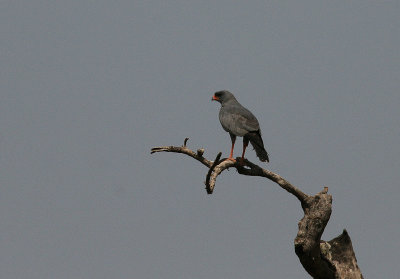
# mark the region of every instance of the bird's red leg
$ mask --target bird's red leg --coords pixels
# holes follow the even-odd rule
[[[243,149],[242,156],[240,162],[242,166],[244,163],[244,157],[245,151],[248,145],[249,141],[247,138],[243,138]]]
[[[237,136],[235,136],[231,134],[230,133],[232,144],[232,145],[229,158],[226,159],[233,161],[237,161],[233,158],[233,153],[236,137]]]

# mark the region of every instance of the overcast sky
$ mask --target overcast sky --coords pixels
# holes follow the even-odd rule
[[[245,1],[28,0],[1,0],[0,8],[0,277],[24,279],[119,278],[231,278],[310,278],[295,255],[293,243],[303,211],[297,200],[269,180],[238,175],[234,170],[223,173],[218,179],[213,196],[207,196],[203,183],[207,169],[195,160],[178,154],[150,154],[151,147],[165,145],[182,145],[185,137],[189,137],[188,147],[195,149],[203,147],[207,158],[213,160],[220,150],[227,157],[231,140],[218,121],[219,103],[209,101],[214,92],[223,89],[231,90],[240,102],[257,116],[270,157],[270,164],[260,163],[251,147],[247,153],[248,159],[281,175],[308,194],[316,194],[326,185],[333,196],[333,213],[322,238],[329,241],[347,228],[364,278],[397,278],[400,253],[400,108],[400,1]],[[234,155],[241,154],[241,138]]]

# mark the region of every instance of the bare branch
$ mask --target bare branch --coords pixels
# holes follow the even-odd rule
[[[298,198],[301,203],[305,202],[308,196],[279,175],[272,172],[266,169],[264,169],[246,159],[244,161],[247,168],[238,163],[237,159],[236,162],[228,160],[224,160],[218,164],[215,164],[216,161],[210,161],[203,157],[204,149],[197,150],[197,153],[186,147],[187,137],[182,147],[170,146],[156,147],[151,149],[151,154],[158,152],[172,152],[185,154],[197,160],[210,169],[206,178],[206,189],[208,194],[212,193],[215,186],[215,183],[217,176],[230,167],[235,167],[239,174],[251,176],[258,176],[267,178],[276,183],[284,189]]]
[[[164,146],[160,147],[156,147],[151,149],[151,154],[159,152],[169,152],[180,153],[185,154],[197,160],[207,167],[211,167],[213,163],[214,162],[210,161],[203,157],[203,154],[200,152],[196,153],[190,149],[185,146],[180,147],[170,146]]]
[[[264,169],[246,159],[244,161],[246,166],[250,167],[250,169],[245,168],[240,166],[237,166],[238,171],[239,173],[244,175],[259,176],[267,178],[278,184],[280,186],[287,191],[297,197],[302,204],[305,202],[308,197],[309,196],[301,191],[301,190],[294,186],[286,180],[279,175],[270,171],[266,169]]]
[[[213,174],[215,167],[219,164],[222,153],[220,152],[219,152],[208,172],[206,178],[206,183],[205,181],[206,189],[208,194],[212,194],[213,190],[215,185],[216,175],[213,175],[213,178],[210,183],[210,179],[212,174]]]
[[[232,167],[236,168],[239,174],[250,176],[256,176],[268,178],[293,195],[300,201],[304,212],[304,216],[298,224],[299,230],[294,242],[295,246],[295,251],[305,269],[313,278],[324,279],[328,278],[337,279],[343,278],[354,279],[363,279],[362,274],[358,267],[357,262],[349,236],[345,230],[342,235],[330,241],[322,241],[321,236],[330,218],[332,210],[332,196],[328,194],[328,188],[326,187],[319,193],[314,196],[307,195],[279,175],[273,172],[263,168],[245,159],[243,164],[237,163],[241,160],[238,157],[236,161],[221,159],[221,151],[216,157],[214,161],[210,161],[203,157],[204,149],[198,149],[196,153],[186,146],[188,138],[186,138],[182,147],[169,146],[157,147],[151,149],[151,153],[162,152],[172,152],[185,154],[197,160],[209,168],[205,182],[207,193],[212,194],[215,187],[216,179],[223,171]]]

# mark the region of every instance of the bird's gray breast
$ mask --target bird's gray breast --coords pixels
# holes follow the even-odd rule
[[[254,131],[259,131],[259,124],[255,116],[248,110],[240,105],[230,106],[225,106],[221,107],[219,114],[219,119],[222,126],[224,130],[237,136],[243,136],[249,132]]]

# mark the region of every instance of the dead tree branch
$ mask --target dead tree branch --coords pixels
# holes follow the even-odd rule
[[[158,152],[168,152],[181,153],[190,156],[209,168],[206,178],[205,184],[207,193],[212,195],[217,178],[225,169],[234,168],[242,175],[264,177],[274,182],[293,195],[300,201],[304,214],[298,225],[299,229],[294,242],[295,251],[305,269],[313,278],[320,279],[362,279],[363,277],[359,268],[357,262],[350,238],[346,230],[339,236],[329,241],[325,241],[321,240],[322,234],[330,218],[332,210],[332,197],[328,192],[327,186],[319,193],[314,196],[307,195],[279,175],[261,167],[245,159],[243,165],[239,163],[238,157],[236,161],[220,159],[222,153],[218,154],[214,161],[210,161],[203,157],[204,149],[198,149],[196,153],[186,146],[188,138],[186,138],[182,147],[170,146],[156,147],[151,149],[151,154]]]

